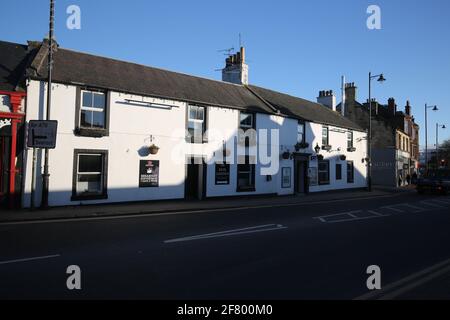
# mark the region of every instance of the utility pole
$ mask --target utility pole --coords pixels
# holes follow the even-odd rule
[[[429,164],[428,161],[428,109],[432,109],[432,111],[437,111],[439,110],[437,106],[436,105],[432,106],[428,106],[428,104],[425,104],[425,170],[427,173]]]
[[[55,2],[54,0],[50,0],[50,11],[49,32],[49,36],[48,47],[49,45],[48,54],[48,76],[47,97],[46,120],[50,120],[51,102],[52,79],[53,59],[53,42],[54,26]],[[49,169],[49,149],[45,149],[44,168],[44,172],[42,176],[42,195],[41,208],[48,208],[49,186],[49,176],[50,178]]]

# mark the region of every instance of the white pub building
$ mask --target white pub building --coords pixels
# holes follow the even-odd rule
[[[245,49],[227,59],[221,82],[59,48],[54,55],[51,119],[58,121],[57,147],[49,152],[49,206],[61,206],[176,199],[197,199],[259,195],[290,195],[344,189],[363,188],[367,186],[367,135],[364,130],[335,111],[335,99],[331,92],[321,92],[317,103],[248,84],[248,67],[245,62]],[[26,70],[26,83],[25,122],[44,119],[46,113],[47,69],[47,43],[29,42],[29,51],[34,52]],[[33,151],[25,147],[21,189],[21,205],[28,208],[31,203]],[[34,203],[39,206],[41,199],[44,150],[38,150],[35,182]]]

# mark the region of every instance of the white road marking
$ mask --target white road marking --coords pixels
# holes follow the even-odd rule
[[[374,215],[381,217],[387,217],[392,215],[389,214],[383,214],[378,212],[374,210],[369,210],[368,212]]]
[[[273,205],[273,204],[255,206],[237,207],[231,208],[209,209],[184,210],[169,212],[158,212],[160,213],[145,212],[134,214],[122,213],[114,216],[73,218],[63,218],[48,220],[22,221],[10,222],[1,222],[0,226],[17,225],[39,224],[60,223],[75,222],[92,221],[113,220],[122,219],[143,218],[176,215],[180,215],[198,213],[204,214],[211,213],[248,210],[253,209],[279,208],[292,207],[306,205],[312,205],[330,203],[354,201],[375,199],[382,198],[391,198],[400,196],[403,194],[391,194],[389,195],[383,195],[372,197],[365,197],[346,199],[337,199],[317,201],[282,204]]]
[[[354,299],[355,300],[369,300],[378,298],[380,300],[388,299],[392,299],[397,297],[402,294],[415,288],[420,285],[425,283],[441,275],[450,270],[450,259],[449,259],[442,262],[418,272],[404,278],[400,280],[383,287],[382,290],[374,291],[369,292],[361,296]]]
[[[346,219],[331,221],[327,221],[326,223],[334,224],[339,223],[348,222],[364,220],[374,219],[383,218],[379,216],[369,216],[367,217],[362,217],[356,218]]]
[[[317,219],[324,223],[328,223],[332,224],[339,223],[356,221],[373,219],[377,218],[381,218],[389,215],[383,215],[377,212],[373,211],[368,211],[368,213],[374,214],[371,216],[366,216],[362,217],[355,215],[359,213],[364,213],[364,211],[362,210],[355,210],[357,211],[353,211],[336,214],[324,216],[316,217],[313,219]],[[329,220],[329,218],[335,218],[340,216],[344,217],[343,218],[334,220]],[[351,218],[345,218],[345,216],[349,217]]]
[[[397,208],[393,206],[385,206],[380,209],[385,209],[394,211],[399,213],[403,213],[406,211]],[[399,205],[394,205],[397,206],[401,206]]]
[[[446,205],[450,204],[449,203],[442,200],[438,200],[434,199],[433,200],[429,200],[434,203],[438,203]]]
[[[405,206],[415,210],[413,213],[417,213],[422,212],[427,210],[427,209],[419,207],[409,204],[405,204],[402,206]]]
[[[327,218],[332,218],[340,216],[344,216],[346,215],[351,216],[355,218],[356,218],[355,213],[361,213],[364,211],[362,210],[355,210],[357,211],[352,211],[339,213],[337,214],[327,215],[316,217],[313,218],[315,219],[326,220],[324,221],[325,223]]]
[[[446,208],[443,206],[432,203],[429,202],[432,200],[424,200],[426,201],[421,201],[421,204],[429,206],[433,208]]]
[[[52,255],[36,257],[20,259],[5,261],[0,261],[0,265],[3,265],[16,263],[34,261],[48,259],[60,257],[62,255],[56,254],[58,255]]]
[[[183,242],[207,239],[225,237],[234,236],[254,233],[265,232],[279,230],[287,229],[288,228],[282,225],[271,224],[269,225],[257,226],[253,227],[224,231],[213,233],[198,235],[168,240],[164,241],[166,244],[179,242]]]

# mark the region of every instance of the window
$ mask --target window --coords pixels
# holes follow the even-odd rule
[[[245,145],[246,147],[253,146],[255,145],[257,141],[256,132],[256,127],[255,114],[251,113],[247,113],[241,112],[239,116],[239,142],[241,145]]]
[[[354,145],[353,144],[353,132],[348,132],[347,135],[347,148],[349,149],[353,149]]]
[[[330,184],[330,179],[329,164],[329,160],[322,160],[318,162],[318,173],[319,185],[326,185]]]
[[[297,142],[300,143],[305,143],[306,140],[305,135],[305,123],[303,122],[298,122],[297,131],[298,131],[297,138]]]
[[[255,166],[254,162],[251,157],[245,155],[244,159],[241,158],[237,168],[238,173],[237,190],[239,192],[251,191],[255,191]]]
[[[348,161],[347,164],[347,182],[350,183],[354,183],[354,165],[353,161]]]
[[[77,107],[75,130],[78,135],[96,137],[108,136],[108,117],[107,96],[106,92],[77,88],[76,109]]]
[[[327,127],[323,127],[322,130],[322,145],[323,147],[328,146],[329,146],[329,128]]]
[[[187,140],[191,143],[196,143],[200,144],[206,141],[204,139],[204,134],[206,131],[206,108],[201,106],[189,105],[188,110],[188,131],[189,135]]]
[[[342,165],[340,164],[336,164],[336,180],[342,180]]]
[[[75,150],[74,155],[74,166],[73,189],[72,200],[86,200],[103,199],[107,198],[107,151],[85,150]]]
[[[242,113],[241,111],[240,116],[240,128],[245,131],[249,129],[255,128],[254,127],[254,114],[250,113]]]

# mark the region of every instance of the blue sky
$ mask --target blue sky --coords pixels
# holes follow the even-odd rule
[[[424,103],[439,105],[440,111],[429,115],[429,141],[435,141],[435,123],[439,122],[450,127],[449,97],[450,89],[450,0],[320,0],[310,1],[288,0],[255,0],[225,1],[203,0],[127,0],[56,0],[56,38],[62,47],[219,80],[222,74],[214,70],[223,67],[225,56],[217,50],[239,46],[239,32],[247,49],[251,83],[309,99],[315,100],[319,90],[332,89],[339,94],[340,76],[345,74],[348,81],[357,83],[359,101],[366,101],[368,93],[368,72],[384,73],[388,81],[381,85],[374,83],[373,94],[379,101],[386,102],[389,97],[395,97],[400,109],[410,99],[416,119],[422,128],[422,144],[424,140]],[[3,1],[0,23],[0,40],[24,43],[28,40],[41,40],[48,31],[48,0],[23,0],[19,1]],[[372,3],[381,7],[382,30],[370,30],[366,28],[367,8]],[[82,15],[81,31],[66,29],[67,7],[72,4],[80,6]],[[450,137],[450,129],[440,132],[440,140]]]

